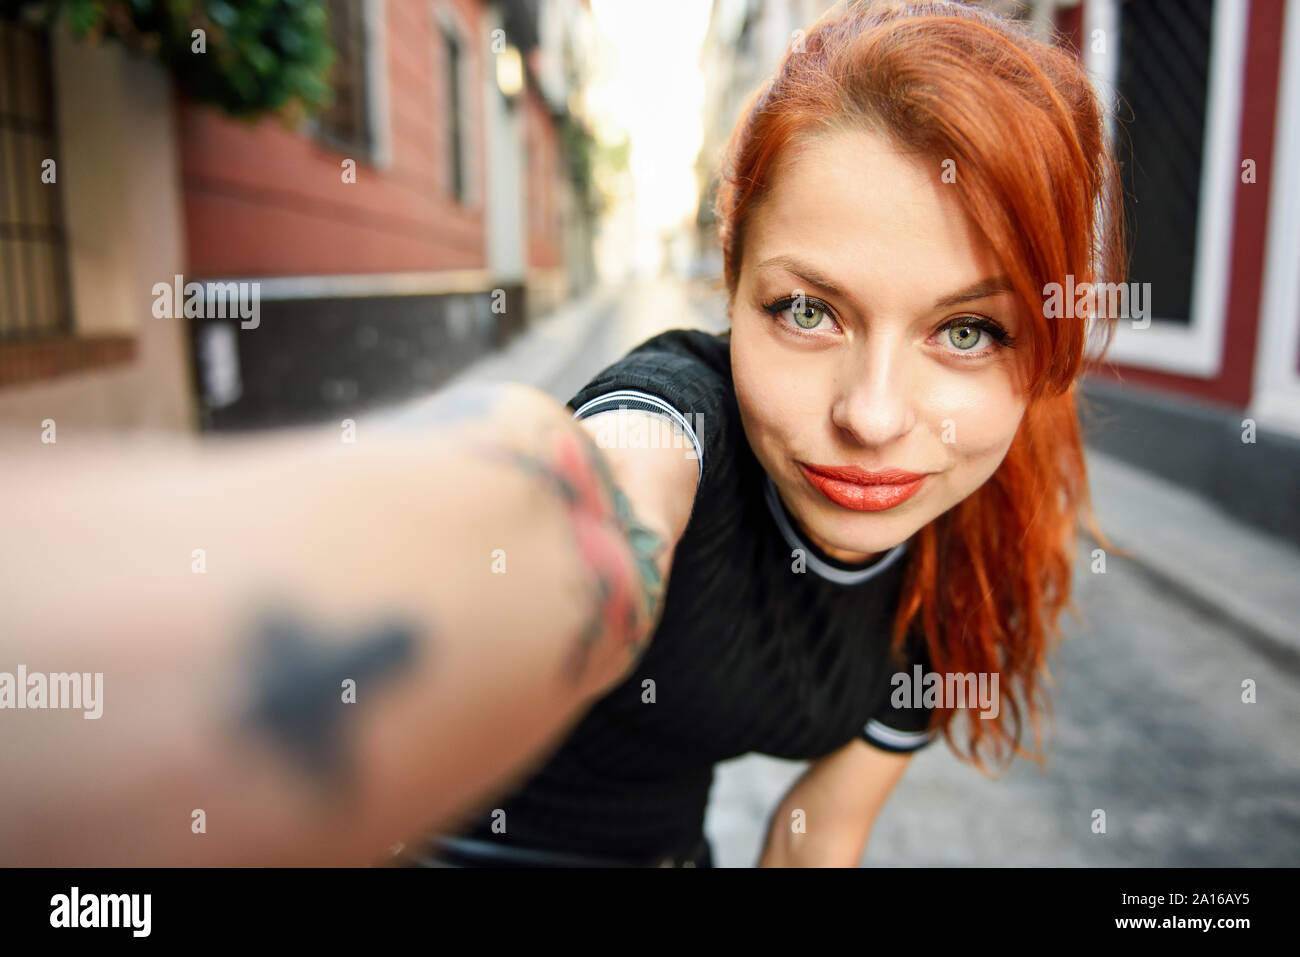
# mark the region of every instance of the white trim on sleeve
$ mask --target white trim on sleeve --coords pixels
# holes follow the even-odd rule
[[[695,452],[699,469],[699,478],[702,479],[703,468],[702,455],[702,445],[695,431],[691,426],[686,416],[662,398],[639,390],[627,389],[620,389],[593,398],[582,404],[572,415],[575,419],[588,417],[599,412],[625,408],[657,412],[667,416],[689,437]]]
[[[889,727],[878,720],[872,718],[865,727],[864,733],[868,738],[888,747],[906,750],[913,750],[919,748],[928,742],[932,736],[932,731],[904,731]]]

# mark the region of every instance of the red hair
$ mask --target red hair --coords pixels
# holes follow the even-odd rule
[[[728,143],[716,204],[729,300],[733,303],[740,275],[747,219],[769,189],[777,158],[798,143],[831,128],[864,128],[885,135],[901,149],[955,164],[955,193],[1012,281],[1022,316],[1026,410],[1008,453],[985,485],[916,533],[891,644],[900,661],[908,631],[920,631],[936,673],[998,673],[1002,700],[996,719],[968,719],[967,754],[959,748],[953,727],[957,709],[937,708],[932,720],[957,755],[985,771],[984,747],[999,764],[1020,755],[1041,762],[1039,716],[1046,706],[1047,655],[1060,636],[1058,620],[1063,609],[1080,616],[1070,597],[1072,562],[1080,519],[1100,544],[1112,548],[1092,516],[1076,403],[1076,379],[1102,359],[1116,318],[1098,313],[1091,332],[1087,316],[1048,319],[1043,305],[1047,283],[1121,281],[1127,270],[1121,186],[1104,131],[1104,114],[1077,59],[1066,50],[1035,40],[1023,25],[982,9],[949,2],[839,5],[810,27],[766,84],[751,96]],[[1026,718],[1033,724],[1034,751],[1019,742]],[[1101,347],[1091,359],[1084,352],[1093,333],[1101,332]]]

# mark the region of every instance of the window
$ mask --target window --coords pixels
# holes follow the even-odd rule
[[[1187,325],[1191,321],[1210,66],[1213,0],[1125,0],[1121,6],[1118,87],[1124,103],[1119,116],[1128,123],[1127,135],[1118,139],[1125,191],[1132,199],[1127,205],[1128,226],[1133,243],[1131,274],[1134,280],[1151,283],[1154,316]]]
[[[331,75],[334,103],[317,117],[318,136],[332,147],[370,157],[374,150],[367,68],[369,33],[367,19],[367,3],[356,0],[326,0],[336,57]]]
[[[1083,10],[1085,61],[1114,120],[1107,120],[1122,169],[1132,254],[1129,282],[1145,285],[1144,322],[1118,322],[1107,358],[1120,363],[1205,378],[1219,376],[1224,356],[1224,333],[1230,295],[1234,208],[1241,169],[1238,151],[1242,121],[1249,4],[1226,0],[1089,0]]]
[[[17,23],[0,20],[0,282],[5,293],[0,296],[0,343],[37,340],[71,333],[65,236],[61,209],[52,74],[48,36],[42,31]]]
[[[469,203],[465,158],[466,133],[462,73],[464,60],[461,44],[454,31],[444,26],[442,32],[444,51],[446,102],[445,116],[447,121],[446,138],[450,188],[452,196],[461,204]]]

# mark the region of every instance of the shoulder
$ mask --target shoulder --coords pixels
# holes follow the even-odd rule
[[[722,465],[734,457],[739,416],[731,376],[729,335],[711,333],[695,329],[672,329],[649,338],[598,373],[566,403],[576,418],[585,418],[613,410],[631,410],[655,414],[671,421],[698,463],[699,489],[709,487]]]
[[[620,390],[645,393],[663,401],[681,413],[711,411],[735,393],[731,384],[729,336],[692,329],[671,329],[646,340],[603,369],[569,400],[568,406],[581,416],[595,408],[594,400],[602,400],[601,405],[608,404],[610,393]]]

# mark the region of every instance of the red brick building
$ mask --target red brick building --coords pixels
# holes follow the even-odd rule
[[[12,295],[0,323],[0,421],[59,415],[78,426],[243,427],[331,417],[432,389],[591,280],[579,220],[587,215],[563,151],[570,87],[580,80],[581,53],[565,39],[565,24],[589,12],[585,0],[327,0],[336,52],[334,106],[296,129],[273,117],[249,124],[182,98],[161,68],[110,43],[78,42],[60,28],[49,37],[20,24],[2,23],[4,49],[35,72],[0,71],[0,101],[17,104],[0,123],[0,138],[25,165],[4,171],[14,200],[0,209],[5,236],[0,268]],[[151,313],[151,288],[180,274],[185,282],[257,284],[261,312],[256,327],[203,317],[161,320]],[[27,150],[58,159],[59,180],[43,185]]]

